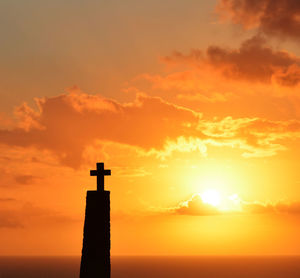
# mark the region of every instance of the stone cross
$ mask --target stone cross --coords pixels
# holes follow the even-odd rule
[[[90,176],[97,176],[97,191],[104,191],[104,176],[109,175],[110,177],[111,173],[111,170],[105,170],[104,167],[104,163],[97,163],[97,169],[95,170],[91,170],[90,172]]]

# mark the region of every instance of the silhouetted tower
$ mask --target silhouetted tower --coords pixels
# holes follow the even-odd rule
[[[104,170],[104,163],[97,163],[97,170],[90,170],[90,175],[97,177],[97,191],[87,191],[85,218],[82,253],[80,271],[80,278],[110,278],[111,269],[110,258],[110,192],[104,190],[104,175],[111,175],[111,170]]]

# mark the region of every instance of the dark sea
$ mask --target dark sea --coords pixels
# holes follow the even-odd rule
[[[300,278],[300,257],[218,257],[214,256],[208,257],[200,256],[202,257],[112,257],[112,278],[197,278],[235,278],[239,277],[248,278]],[[79,278],[80,257],[0,257],[0,278]]]

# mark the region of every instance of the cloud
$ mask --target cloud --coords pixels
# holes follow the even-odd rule
[[[12,199],[7,198],[5,202],[7,207],[0,209],[0,228],[20,228],[36,226],[40,226],[63,225],[72,223],[80,221],[79,216],[78,218],[63,214],[54,210],[40,207],[34,205],[30,203],[25,203]],[[14,201],[14,204],[7,204],[12,201]]]
[[[180,63],[194,66],[200,69],[206,67],[220,74],[228,79],[236,80],[240,80],[252,82],[258,82],[268,84],[274,83],[281,86],[290,87],[298,85],[300,81],[300,59],[297,57],[285,51],[274,50],[269,46],[267,44],[265,39],[260,36],[255,36],[250,39],[244,41],[238,49],[233,49],[217,46],[209,46],[205,52],[194,48],[190,53],[186,55],[179,52],[175,52],[171,55],[164,58],[164,61],[168,63]]]
[[[300,136],[300,121],[296,120],[274,121],[266,119],[258,118],[240,118],[234,119],[231,117],[227,117],[220,120],[210,121],[201,121],[198,128],[202,130],[204,134],[211,138],[220,138],[224,139],[229,138],[233,139],[235,138],[244,139],[250,144],[254,146],[265,143],[279,139],[283,139],[292,137],[296,137]]]
[[[31,175],[16,175],[15,178],[15,180],[18,184],[27,185],[34,183],[38,177]]]
[[[13,202],[17,200],[13,198],[0,198],[0,202],[6,202],[4,203],[9,202]]]
[[[117,176],[133,178],[131,177],[142,177],[150,175],[152,175],[152,173],[146,170],[142,167],[138,168],[128,167],[115,167],[116,173]]]
[[[0,130],[0,143],[11,146],[26,147],[34,147],[49,150],[55,153],[63,164],[76,168],[82,163],[82,158],[85,148],[99,141],[108,141],[130,145],[146,150],[163,148],[166,138],[176,138],[183,134],[194,134],[193,127],[197,126],[202,115],[191,110],[168,103],[159,98],[139,94],[134,102],[122,104],[112,100],[82,93],[70,93],[50,98],[36,99],[38,111],[34,111],[25,104],[18,111],[20,122],[17,128]],[[197,136],[201,136],[201,132],[197,131]]]
[[[259,32],[272,36],[276,36],[280,38],[289,38],[299,40],[300,36],[300,2],[297,0],[220,0],[217,7],[217,11],[223,20],[228,20],[235,24],[240,24],[246,29],[257,28]]]
[[[291,121],[274,121],[258,118],[238,118],[234,119],[230,117],[219,119],[207,120],[203,118],[202,114],[194,111],[165,101],[160,98],[140,94],[133,102],[121,104],[115,101],[98,96],[93,96],[82,93],[70,93],[54,97],[35,100],[38,106],[37,112],[28,107],[24,113],[28,113],[24,117],[20,117],[20,121],[15,128],[0,130],[0,144],[28,150],[34,148],[40,152],[44,150],[54,153],[62,164],[70,167],[77,168],[96,152],[103,156],[107,156],[105,145],[121,145],[135,151],[138,156],[154,156],[160,159],[164,159],[176,152],[198,152],[205,156],[207,155],[207,146],[236,148],[244,151],[243,157],[259,157],[275,155],[279,151],[286,149],[284,141],[299,138],[300,134],[300,122],[295,120]],[[37,178],[30,174],[15,176],[17,182],[23,184],[31,183]],[[22,122],[25,117],[27,124],[22,126]]]
[[[5,113],[4,112],[0,112],[0,128],[9,128],[13,126],[14,124],[13,120]]]
[[[58,211],[52,209],[40,207],[28,202],[26,203],[25,203],[21,206],[21,210],[18,211],[18,216],[19,214],[22,218],[24,225],[25,226],[34,224],[35,225],[39,225],[66,224],[66,225],[71,223],[80,221],[81,219],[79,216],[78,218],[68,215],[66,215]]]
[[[260,214],[264,213],[283,214],[300,214],[300,202],[288,203],[280,202],[276,203],[272,203],[250,202],[243,202],[242,205],[242,209],[244,212],[253,213],[258,213]]]
[[[187,215],[196,215],[201,216],[212,215],[216,215],[220,214],[220,211],[215,207],[209,204],[204,203],[201,198],[199,194],[196,194],[186,201],[181,202],[177,207],[173,208],[170,210],[172,214]]]
[[[209,83],[214,84],[215,80],[211,80],[212,76],[205,71],[197,70],[188,70],[172,73],[163,76],[160,75],[142,74],[136,77],[135,80],[142,80],[147,82],[151,84],[152,90],[167,91],[172,95],[176,95],[177,99],[181,100],[196,101],[207,103],[225,102],[226,101],[233,96],[231,89],[224,92],[224,86],[222,92],[220,92],[213,86],[209,85]],[[168,61],[170,62],[171,57]]]
[[[0,211],[0,229],[3,228],[22,228],[23,226],[21,221],[16,216],[15,214],[10,211]]]
[[[199,127],[208,138],[212,138],[206,143],[217,146],[229,146],[241,149],[245,151],[242,155],[245,157],[263,157],[272,156],[281,151],[286,150],[286,145],[278,143],[287,140],[294,140],[300,137],[300,122],[296,120],[278,121],[274,121],[258,118],[244,118],[234,119],[230,117],[226,117],[225,119],[207,122],[202,121]]]
[[[206,145],[208,141],[206,140],[195,137],[189,137],[181,136],[176,138],[176,140],[166,140],[165,144],[163,149],[158,151],[158,150],[153,149],[147,153],[145,154],[148,155],[154,155],[158,157],[159,158],[165,159],[166,157],[170,156],[175,152],[192,152],[196,151],[200,152],[203,156],[207,156],[207,147]]]
[[[176,206],[165,209],[160,209],[160,213],[164,214],[173,215],[180,215],[203,216],[209,216],[235,214],[241,215],[244,214],[274,214],[281,215],[286,214],[295,215],[300,214],[300,202],[287,203],[283,202],[269,203],[271,202],[259,202],[255,201],[251,202],[245,201],[238,198],[234,206],[229,209],[222,209],[216,206],[211,205],[203,202],[202,198],[199,194],[195,194],[190,198],[181,202]]]
[[[3,228],[22,228],[23,226],[20,216],[17,212],[20,206],[20,205],[19,201],[13,198],[7,197],[5,198],[0,198],[0,205],[1,203],[0,212],[0,229]]]

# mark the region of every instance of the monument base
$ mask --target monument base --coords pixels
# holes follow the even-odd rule
[[[84,230],[82,254],[80,270],[80,278],[110,278],[111,269],[110,258],[110,191],[87,191],[85,217]]]

